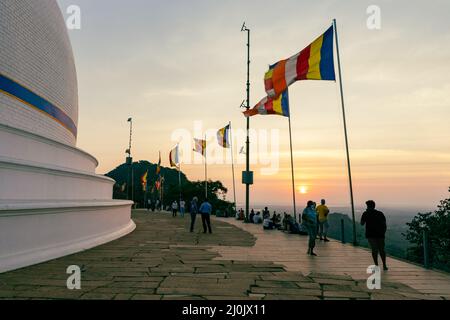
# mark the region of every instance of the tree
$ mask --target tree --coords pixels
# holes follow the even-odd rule
[[[410,260],[423,263],[423,232],[424,228],[427,228],[429,236],[430,258],[434,267],[450,271],[450,198],[441,200],[436,211],[425,213],[418,213],[411,222],[407,224],[409,228],[405,235],[407,240],[412,244],[412,247],[408,248],[407,257]]]

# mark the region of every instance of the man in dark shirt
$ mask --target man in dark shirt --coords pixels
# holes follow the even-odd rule
[[[383,213],[375,209],[376,205],[373,200],[366,201],[367,209],[363,214],[361,218],[361,225],[366,225],[366,237],[369,243],[372,250],[372,255],[375,265],[378,266],[378,253],[380,254],[383,264],[383,269],[388,270],[386,263],[385,243],[386,223],[386,219]]]
[[[210,235],[212,232],[210,218],[212,211],[212,205],[209,203],[207,198],[206,197],[204,201],[201,205],[199,209],[199,211],[201,214],[204,232],[202,233],[206,233],[207,229],[208,228]]]
[[[198,198],[196,197],[194,197],[191,202],[191,206],[190,210],[191,218],[190,232],[193,232],[194,230],[195,223],[196,217],[198,213]]]

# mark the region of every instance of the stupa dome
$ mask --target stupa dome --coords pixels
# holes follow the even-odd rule
[[[1,0],[0,6],[0,124],[23,130],[69,145],[74,146],[76,142],[78,115],[78,103],[77,80],[73,54],[65,22],[57,2],[53,0]]]

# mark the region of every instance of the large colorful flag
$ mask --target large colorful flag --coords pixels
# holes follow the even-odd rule
[[[206,140],[199,139],[195,139],[194,137],[194,147],[193,151],[197,152],[203,155],[204,157],[206,154]]]
[[[265,76],[265,89],[269,97],[277,97],[283,92],[293,83],[299,80],[331,80],[335,81],[335,74],[333,52],[333,43],[334,39],[333,32],[333,25],[328,30],[303,50],[299,53],[285,60],[280,61],[274,65],[271,66]]]
[[[179,147],[178,145],[173,149],[172,149],[169,155],[169,160],[171,168],[172,167],[178,167],[179,163]]]
[[[231,147],[230,138],[230,124],[228,124],[228,125],[221,129],[217,131],[217,137],[219,145],[225,148],[229,148]]]
[[[243,112],[246,117],[250,117],[256,115],[279,115],[287,117],[290,115],[289,110],[289,106],[288,89],[280,95],[275,99],[267,97],[263,99],[253,108]]]
[[[159,152],[159,159],[158,164],[156,170],[156,175],[159,175],[161,170],[161,152]]]
[[[148,172],[148,170],[141,178],[141,182],[143,189],[143,191],[146,191],[147,182]]]

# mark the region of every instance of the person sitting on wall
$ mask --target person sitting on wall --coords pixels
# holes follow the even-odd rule
[[[238,220],[244,221],[245,219],[244,210],[242,209],[241,208],[239,214],[239,218]]]
[[[283,215],[282,223],[283,229],[283,231],[289,231],[288,218],[288,216],[286,212],[284,212]]]
[[[274,213],[271,219],[273,226],[273,227],[277,229],[281,228],[281,220],[279,220],[279,216],[277,215],[275,211],[274,212]]]
[[[253,209],[252,209],[250,214],[249,217],[250,222],[253,223],[253,219],[255,215],[255,213]]]
[[[255,214],[255,215],[253,219],[253,223],[258,224],[262,223],[263,220],[259,211]]]
[[[266,216],[263,221],[263,229],[266,230],[272,230],[274,227],[274,225],[269,215],[269,217]]]
[[[262,218],[265,219],[268,217],[269,219],[270,217],[270,210],[269,212],[268,207],[265,207],[262,213]]]

